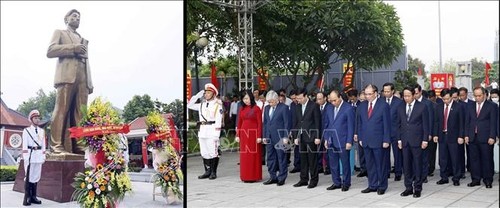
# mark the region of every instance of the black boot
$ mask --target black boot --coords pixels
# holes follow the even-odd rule
[[[39,204],[43,203],[41,201],[37,199],[36,194],[37,196],[37,183],[30,183],[31,187],[31,197],[30,202],[34,204]]]
[[[202,179],[209,178],[209,177],[211,173],[211,159],[203,159],[204,165],[205,173],[197,177],[200,179]]]
[[[30,199],[31,201],[31,195],[30,197],[31,191],[31,183],[28,184],[28,189],[25,189],[25,192],[23,201],[23,205],[26,206],[30,206],[31,204]]]
[[[211,169],[212,167],[211,173],[209,179],[212,180],[217,178],[217,175],[216,174],[219,161],[219,157],[215,157],[217,158],[210,159],[212,160],[212,164]]]

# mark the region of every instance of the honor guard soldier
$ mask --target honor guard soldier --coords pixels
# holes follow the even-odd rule
[[[208,178],[212,180],[217,178],[216,173],[219,160],[219,149],[220,141],[219,143],[223,113],[223,105],[221,101],[216,98],[218,91],[214,85],[210,83],[205,85],[205,90],[198,92],[195,96],[191,98],[187,105],[189,109],[194,110],[199,112],[199,121],[196,123],[199,128],[198,136],[201,154],[204,163],[205,173],[197,177],[200,179]],[[200,103],[196,103],[197,99],[204,97]]]
[[[41,204],[41,201],[36,198],[37,192],[37,184],[40,179],[41,175],[42,165],[45,161],[46,158],[45,153],[46,148],[45,139],[45,133],[43,129],[37,126],[40,124],[40,114],[38,110],[32,110],[29,114],[29,118],[31,122],[31,126],[28,127],[23,130],[22,137],[23,141],[22,146],[22,155],[24,160],[25,180],[25,193],[23,201],[23,205],[27,206],[32,204]]]

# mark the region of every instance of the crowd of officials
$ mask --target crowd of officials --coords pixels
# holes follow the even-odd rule
[[[367,188],[360,192],[365,193],[375,192],[380,195],[384,194],[388,187],[388,179],[393,172],[395,181],[403,181],[406,188],[400,196],[420,197],[428,176],[434,176],[436,159],[439,165],[439,185],[450,183],[450,178],[454,186],[460,186],[460,181],[465,179],[465,171],[470,172],[471,180],[465,185],[469,187],[480,186],[482,181],[487,189],[492,187],[494,171],[494,146],[498,141],[498,89],[487,90],[481,87],[473,88],[472,99],[468,98],[469,90],[465,88],[442,89],[438,94],[434,90],[426,91],[419,85],[405,87],[401,92],[396,92],[393,83],[385,83],[380,90],[373,84],[365,86],[361,92],[354,89],[344,93],[336,90],[311,94],[306,89],[292,90],[287,94],[285,90],[273,91],[242,91],[240,95],[233,96],[230,102],[228,98],[218,101],[223,108],[220,112],[223,121],[216,128],[236,129],[235,140],[240,143],[240,179],[245,182],[257,182],[262,180],[262,165],[266,165],[270,176],[263,184],[284,185],[288,174],[300,172],[300,180],[292,186],[314,188],[318,185],[318,175],[321,173],[332,176],[332,185],[326,189],[348,191],[351,185],[351,167],[356,164],[357,177],[368,177]],[[212,155],[217,153],[215,146],[210,146]],[[208,122],[200,117],[200,123]],[[207,172],[198,178],[206,178]],[[289,165],[293,167],[289,172]]]

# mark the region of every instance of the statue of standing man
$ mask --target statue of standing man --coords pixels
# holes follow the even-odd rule
[[[58,58],[54,83],[56,90],[56,102],[52,117],[51,126],[51,140],[50,145],[54,154],[67,154],[71,153],[78,154],[84,154],[84,149],[82,145],[77,145],[76,140],[71,139],[69,133],[68,128],[76,126],[80,122],[83,117],[81,107],[87,105],[88,95],[92,93],[93,89],[88,60],[88,41],[83,38],[76,31],[80,23],[80,12],[74,9],[65,14],[64,21],[67,26],[67,30],[56,30],[53,35],[47,53],[47,58]]]

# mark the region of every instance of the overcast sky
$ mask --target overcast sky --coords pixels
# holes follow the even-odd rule
[[[441,28],[442,58],[443,64],[450,59],[457,61],[468,61],[475,57],[489,62],[493,62],[495,34],[499,27],[499,1],[440,1],[441,13]],[[412,57],[421,59],[426,65],[426,71],[434,61],[439,63],[439,32],[438,9],[438,1],[384,1],[395,6],[403,28],[404,38],[404,42],[407,46],[407,51]]]
[[[78,9],[81,14],[80,26],[77,30],[85,39],[89,40],[89,59],[94,87],[94,93],[89,96],[89,102],[101,95],[115,106],[122,109],[131,98],[135,95],[149,94],[154,101],[157,97],[160,102],[169,103],[176,99],[183,99],[183,2],[177,1],[129,2],[83,2],[79,1],[67,2],[25,2],[1,1],[1,84],[2,100],[11,108],[15,109],[24,101],[31,97],[36,96],[36,92],[41,88],[47,93],[55,89],[53,85],[57,58],[48,59],[46,55],[50,40],[55,29],[66,29],[64,22],[64,16],[70,9]]]

